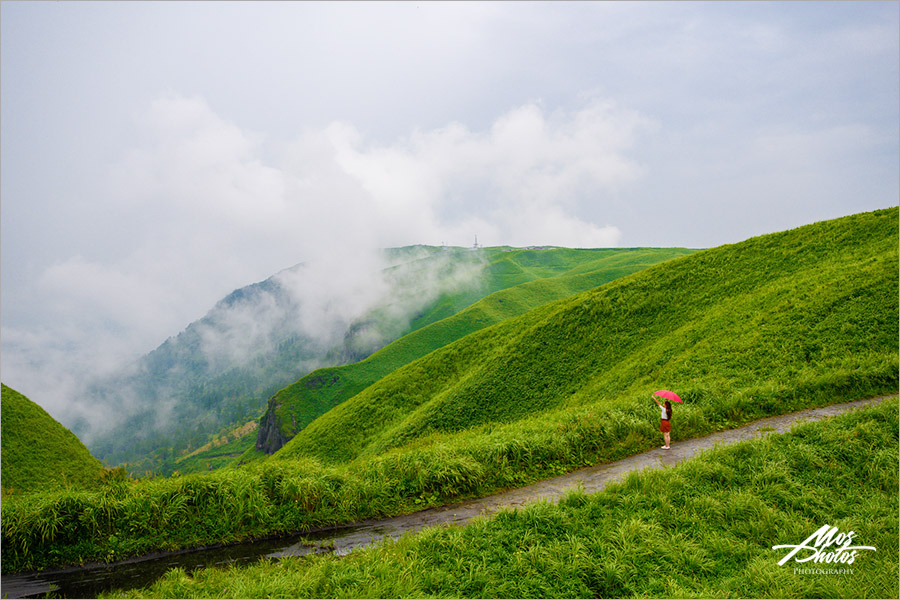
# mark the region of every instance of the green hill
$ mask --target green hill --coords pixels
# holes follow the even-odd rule
[[[78,438],[49,415],[46,411],[23,395],[7,386],[2,384],[2,434],[0,440],[2,448],[2,486],[4,494],[62,487],[67,485],[84,486],[96,483],[103,467]]]
[[[659,445],[658,411],[649,394],[663,387],[677,390],[686,401],[674,410],[673,441],[739,425],[760,417],[898,390],[898,209],[894,208],[825,222],[680,257],[477,331],[396,370],[315,420],[272,457],[237,469],[132,482],[114,492],[61,492],[50,497],[12,498],[3,503],[2,569],[15,571],[68,562],[120,558],[163,549],[178,549],[300,531],[401,513],[521,485],[590,464],[615,460]],[[805,470],[830,461],[827,452],[813,462],[803,453]]]
[[[483,270],[482,285],[475,291],[446,295],[413,323],[413,331],[359,362],[348,365],[318,369],[278,392],[270,400],[258,434],[256,447],[271,454],[312,421],[346,399],[353,396],[394,370],[447,344],[485,327],[524,313],[541,305],[587,290],[669,259],[690,254],[691,250],[674,248],[658,249],[601,249],[593,250],[560,248],[532,249],[489,248],[484,250],[489,261]],[[486,291],[493,293],[479,300]],[[451,315],[437,320],[442,313]]]
[[[111,464],[126,464],[132,472],[181,473],[239,463],[245,453],[258,457],[263,454],[251,451],[259,440],[271,453],[300,427],[391,370],[450,341],[439,327],[418,338],[418,348],[393,353],[393,361],[375,360],[360,373],[353,369],[341,373],[333,386],[331,368],[362,360],[392,341],[448,318],[495,291],[538,279],[570,274],[574,283],[580,274],[584,281],[567,291],[562,284],[553,296],[535,289],[531,307],[545,296],[552,299],[599,284],[591,264],[599,261],[612,277],[691,251],[687,250],[600,250],[552,248],[536,250],[410,246],[384,250],[379,263],[390,266],[369,277],[390,289],[366,313],[343,325],[347,330],[333,331],[327,340],[308,334],[302,289],[309,288],[307,265],[299,264],[258,283],[234,291],[200,319],[125,370],[105,379],[91,382],[84,399],[119,412],[122,397],[137,398],[138,411],[127,415],[116,428],[93,436],[87,422],[73,425],[74,431],[88,439],[93,453]],[[248,434],[225,452],[214,449],[194,455],[199,448],[277,407],[284,407],[277,420],[269,418],[258,436]],[[308,398],[306,394],[280,394],[276,404],[265,401],[318,365],[327,365],[323,372],[310,375],[304,382],[323,387]],[[160,419],[160,406],[169,406],[169,417]],[[190,423],[190,427],[171,428],[172,423]]]
[[[119,425],[97,432],[86,418],[73,424],[73,431],[88,441],[93,454],[112,464],[126,464],[134,472],[171,472],[177,460],[251,419],[258,420],[265,410],[268,398],[317,366],[346,364],[360,360],[411,330],[411,319],[417,327],[442,317],[447,308],[463,302],[467,305],[482,296],[480,271],[485,261],[480,253],[461,248],[412,246],[384,250],[367,262],[347,264],[357,279],[367,283],[365,298],[353,307],[329,311],[326,324],[314,316],[322,287],[324,296],[336,293],[318,280],[316,264],[299,263],[262,281],[237,289],[218,302],[208,313],[146,355],[102,378],[90,380],[77,394],[85,402],[122,416]]]
[[[541,412],[654,408],[647,393],[662,387],[678,390],[687,403],[676,411],[676,438],[758,416],[897,389],[898,289],[897,208],[819,223],[701,252],[652,267],[599,288],[539,308],[466,337],[396,371],[314,421],[275,455],[283,457],[309,456],[332,463],[376,455],[426,437],[466,431],[466,436],[489,436],[491,425],[528,419],[536,432],[547,426]]]
[[[796,426],[791,432],[712,449],[678,465],[632,473],[598,493],[569,492],[559,503],[535,502],[460,526],[440,526],[351,552],[351,556],[316,555],[230,568],[210,568],[191,572],[174,569],[148,588],[116,593],[108,597],[148,598],[271,597],[339,598],[898,598],[897,513],[897,413],[895,397],[874,407]],[[853,564],[796,564],[805,553],[783,565],[777,563],[788,550],[772,550],[775,544],[797,544],[825,523],[856,532],[858,543],[876,551],[859,550]],[[822,574],[797,575],[796,567],[823,568]]]

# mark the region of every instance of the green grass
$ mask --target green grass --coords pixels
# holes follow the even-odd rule
[[[221,370],[222,365],[204,352],[208,331],[218,331],[227,337],[233,312],[251,310],[260,303],[273,302],[280,307],[294,306],[295,299],[282,282],[283,273],[234,291],[218,303],[208,314],[143,358],[137,375],[115,377],[98,383],[91,395],[114,404],[123,386],[135,388],[148,408],[162,401],[158,391],[166,389],[166,402],[172,403],[173,423],[191,423],[191,427],[159,428],[151,407],[128,418],[120,426],[95,437],[90,444],[95,454],[113,464],[123,464],[135,475],[150,471],[168,475],[177,469],[182,473],[209,465],[224,466],[221,456],[211,456],[209,461],[194,460],[175,465],[177,459],[251,418],[257,420],[267,407],[266,400],[308,370],[297,365],[325,364],[334,366],[359,361],[387,343],[454,314],[494,291],[534,279],[558,275],[613,254],[627,254],[633,262],[660,260],[689,250],[589,250],[551,249],[539,251],[505,251],[512,249],[490,248],[475,252],[462,248],[411,246],[384,250],[383,257],[391,266],[379,274],[392,291],[385,301],[350,325],[341,342],[327,350],[288,326],[272,333],[271,346],[247,365]],[[332,406],[323,402],[316,391],[311,406],[301,406],[297,415],[282,415],[286,429],[297,416],[305,424]],[[247,456],[232,457],[234,464],[254,457],[252,440],[246,440]],[[299,264],[293,271],[296,277],[304,277]],[[622,267],[610,260],[610,268]],[[438,289],[444,293],[432,298]],[[418,314],[409,314],[417,306]]]
[[[397,370],[311,423],[274,456],[286,458],[309,455],[329,464],[369,457],[439,434],[481,435],[471,428],[535,419],[537,431],[546,414],[580,408],[602,411],[619,409],[643,421],[654,411],[647,394],[662,387],[678,390],[688,402],[676,411],[677,430],[683,435],[694,435],[771,414],[897,390],[898,287],[897,209],[838,219],[701,252],[652,267],[597,288],[536,309],[467,336]]]
[[[673,441],[731,427],[767,415],[896,391],[898,383],[898,210],[894,209],[829,221],[675,259],[476,332],[395,371],[312,423],[273,458],[235,470],[118,485],[94,492],[48,494],[3,502],[2,568],[5,572],[87,560],[122,558],[146,552],[226,542],[408,512],[423,507],[520,485],[589,464],[614,460],[659,445],[658,412],[649,395],[663,386],[678,391],[686,403],[675,407]]]
[[[490,248],[484,250],[487,262],[481,276],[481,285],[443,296],[427,311],[412,321],[410,332],[362,361],[348,365],[317,369],[270,398],[267,418],[275,418],[284,439],[289,439],[314,420],[341,402],[353,396],[396,369],[469,334],[547,303],[593,288],[663,261],[689,254],[691,250],[674,248],[658,249],[605,249],[591,250],[556,248],[537,250]]]
[[[46,411],[23,395],[3,384],[2,389],[2,466],[2,487],[4,495],[72,486],[77,487],[95,485],[103,471],[103,465],[88,450],[75,435],[50,416]]]
[[[188,576],[182,569],[172,570],[151,587],[109,597],[358,598],[407,597],[495,598],[656,597],[847,598],[886,598],[898,596],[897,398],[868,409],[794,427],[792,432],[712,450],[673,468],[634,473],[598,494],[570,493],[557,505],[537,503],[464,526],[434,528],[342,557],[316,556],[260,562],[254,566],[205,569]],[[777,565],[785,552],[771,549],[776,544],[798,544],[824,524],[858,532],[854,543],[876,547],[876,552],[862,551],[852,565],[814,565],[820,567],[845,569],[844,574],[797,574],[794,567],[810,567],[812,563]]]
[[[237,430],[226,432],[226,441],[208,449],[196,451],[188,455],[181,457],[175,461],[175,468],[179,474],[185,474],[210,470],[232,466],[236,463],[250,459],[249,457],[244,458],[248,450],[255,446],[257,434],[256,427],[241,436]]]

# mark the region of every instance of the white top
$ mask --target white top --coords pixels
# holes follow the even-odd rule
[[[667,420],[668,418],[666,409],[667,408],[663,405],[660,406],[661,410],[661,419],[663,420]]]

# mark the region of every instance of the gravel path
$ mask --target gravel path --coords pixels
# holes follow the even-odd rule
[[[453,524],[464,524],[477,517],[488,516],[506,508],[513,508],[537,501],[556,502],[569,491],[580,486],[586,492],[597,492],[633,471],[672,466],[696,455],[701,450],[770,434],[787,432],[798,421],[814,421],[873,404],[897,394],[884,396],[763,419],[735,429],[674,443],[668,451],[659,448],[617,461],[580,469],[564,475],[486,497],[387,519],[366,521],[348,526],[304,534],[301,541],[269,540],[214,549],[205,549],[141,557],[106,565],[97,565],[36,573],[5,575],[0,580],[0,595],[11,598],[38,597],[51,592],[67,597],[94,597],[101,592],[117,588],[145,587],[172,568],[181,567],[189,571],[206,566],[251,563],[263,556],[274,558],[328,552],[344,555],[353,550],[428,527]]]
[[[463,524],[477,517],[490,515],[506,508],[511,508],[537,501],[556,502],[568,492],[581,486],[584,491],[589,493],[601,491],[610,483],[620,480],[632,471],[661,468],[678,464],[705,449],[771,434],[788,432],[795,423],[802,421],[815,421],[874,404],[896,395],[895,394],[801,411],[784,415],[762,419],[741,427],[696,438],[672,443],[669,450],[659,448],[610,463],[600,464],[526,486],[482,498],[382,520],[364,521],[351,526],[308,534],[306,539],[321,540],[325,542],[321,548],[299,542],[267,556],[274,557],[303,555],[328,549],[338,554],[346,554],[354,549],[375,543],[387,537],[398,538],[408,532],[443,524]]]

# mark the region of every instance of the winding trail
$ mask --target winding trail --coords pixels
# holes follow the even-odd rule
[[[568,492],[581,486],[585,493],[599,492],[611,483],[623,479],[628,473],[645,469],[656,469],[675,465],[694,456],[702,450],[777,433],[787,433],[794,424],[803,421],[815,421],[874,404],[897,395],[891,394],[873,398],[838,404],[758,420],[738,428],[715,433],[705,436],[672,443],[670,449],[657,448],[613,462],[583,468],[560,476],[485,497],[386,519],[363,521],[350,526],[306,534],[306,540],[326,539],[328,549],[338,554],[345,554],[356,548],[376,543],[388,537],[396,539],[408,532],[444,524],[464,524],[477,517],[488,516],[506,508],[513,508],[537,501],[557,502]],[[302,542],[267,555],[273,557],[303,555],[320,550]]]
[[[362,521],[351,525],[305,533],[300,537],[264,541],[215,549],[205,549],[138,558],[108,565],[2,576],[0,595],[11,598],[42,596],[50,592],[70,597],[94,597],[101,592],[117,588],[145,587],[174,566],[189,570],[205,566],[253,562],[262,557],[276,558],[330,552],[341,555],[389,538],[396,539],[407,533],[439,525],[464,524],[478,517],[489,516],[503,509],[516,507],[537,501],[556,502],[571,490],[581,487],[587,493],[597,492],[633,471],[662,468],[675,465],[694,456],[702,450],[777,433],[787,433],[794,424],[803,421],[815,421],[878,403],[887,398],[897,398],[897,393],[839,404],[762,419],[738,428],[672,443],[669,450],[658,448],[617,461],[584,468],[560,476],[485,497],[386,519]]]

